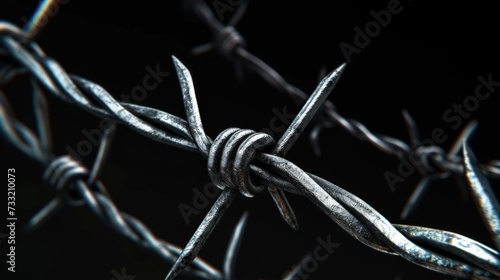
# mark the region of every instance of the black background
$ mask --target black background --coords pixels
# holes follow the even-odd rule
[[[117,99],[142,82],[146,66],[160,64],[162,70],[172,73],[140,103],[184,117],[181,95],[170,55],[178,57],[191,71],[206,132],[213,138],[225,128],[235,126],[258,130],[268,127],[275,108],[297,113],[299,109],[288,96],[275,90],[254,74],[247,73],[243,82],[237,81],[231,64],[214,52],[192,57],[188,50],[211,39],[209,30],[177,1],[72,1],[59,7],[59,11],[39,35],[38,42],[47,54],[59,61],[68,72],[82,76],[103,86]],[[444,112],[474,93],[480,75],[499,80],[497,8],[488,1],[445,4],[417,1],[400,1],[403,9],[360,53],[353,55],[341,80],[330,97],[342,115],[358,120],[373,131],[409,141],[400,111],[405,107],[416,120],[423,138],[429,138],[433,128],[442,128],[448,137],[441,147],[449,148],[458,134],[443,118]],[[305,255],[318,245],[316,238],[331,235],[332,241],[341,244],[309,279],[452,279],[411,264],[402,258],[377,252],[356,241],[303,197],[288,195],[300,224],[300,232],[295,232],[282,221],[268,194],[264,193],[250,200],[240,196],[221,221],[201,253],[203,258],[219,269],[233,228],[244,211],[249,211],[249,222],[238,258],[237,279],[278,279]],[[1,141],[0,148],[1,170],[17,168],[17,241],[16,276],[21,279],[113,279],[111,271],[124,269],[138,279],[163,279],[170,267],[153,254],[143,251],[99,222],[86,208],[64,209],[38,230],[28,235],[21,235],[20,228],[31,216],[52,198],[53,193],[41,180],[42,168]],[[303,169],[321,176],[355,194],[375,208],[392,222],[426,226],[458,232],[492,247],[490,239],[471,201],[462,198],[455,182],[451,179],[434,182],[416,213],[403,222],[398,215],[420,176],[416,172],[391,191],[383,176],[384,171],[396,172],[399,161],[356,139],[338,127],[321,134],[322,157],[315,157],[306,135],[302,136],[287,157]],[[386,9],[388,1],[340,1],[328,2],[281,1],[252,1],[237,28],[247,41],[248,50],[264,60],[290,81],[308,93],[313,91],[318,81],[319,68],[326,66],[329,72],[346,60],[338,46],[342,41],[353,45],[354,27],[364,28],[366,23],[373,20],[370,11]],[[155,143],[120,125],[102,179],[120,209],[141,219],[159,237],[183,247],[209,208],[204,209],[186,225],[178,208],[180,203],[192,204],[193,188],[201,189],[209,182],[205,159],[198,154]],[[85,138],[81,131],[98,128],[99,119],[52,96],[48,96],[56,155],[64,154],[66,145],[74,147]],[[495,92],[468,119],[479,119],[479,127],[470,144],[481,162],[499,157],[497,128],[499,98]],[[29,90],[22,85],[5,88],[19,119],[34,127]],[[0,18],[20,25],[35,9],[36,1],[1,1]],[[93,154],[82,160],[90,167],[94,158]],[[223,21],[227,22],[232,12],[225,12]],[[1,241],[2,255],[6,253],[5,242]],[[2,201],[6,201],[6,190],[1,192]],[[499,181],[491,181],[494,189]]]

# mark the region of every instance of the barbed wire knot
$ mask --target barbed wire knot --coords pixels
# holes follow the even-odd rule
[[[446,159],[446,153],[443,148],[436,146],[420,146],[413,151],[415,162],[417,167],[424,176],[436,175],[436,173],[441,173],[442,171],[449,172],[439,167],[436,163],[442,161]]]
[[[72,206],[81,206],[86,203],[85,199],[74,189],[74,184],[79,180],[86,182],[91,189],[98,191],[102,193],[107,193],[102,191],[102,187],[98,186],[98,181],[88,183],[89,173],[88,169],[79,162],[68,155],[64,155],[53,159],[47,166],[43,175],[43,180],[47,182],[50,186],[54,187],[57,192],[61,192],[67,203]]]
[[[232,57],[237,47],[246,47],[246,41],[234,27],[230,26],[226,26],[215,34],[214,41],[215,49],[223,56],[228,60],[232,60]]]
[[[275,143],[274,139],[268,134],[254,131],[249,129],[230,128],[225,130],[217,136],[210,149],[208,157],[208,170],[210,178],[215,185],[222,189],[226,187],[237,189],[244,195],[248,197],[252,197],[256,194],[264,190],[264,186],[255,185],[251,180],[249,167],[257,152]]]

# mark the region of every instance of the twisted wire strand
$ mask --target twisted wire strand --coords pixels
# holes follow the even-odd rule
[[[470,190],[472,194],[473,200],[479,210],[484,223],[485,223],[497,248],[500,249],[500,206],[498,201],[494,199],[495,195],[488,181],[483,174],[472,151],[466,143],[463,147],[464,161],[466,168],[466,176],[469,183]]]
[[[368,142],[376,148],[387,154],[400,158],[409,158],[416,154],[418,159],[415,165],[423,177],[408,200],[401,214],[403,220],[415,209],[432,180],[447,178],[451,175],[461,175],[464,171],[463,159],[453,153],[446,154],[439,146],[424,147],[414,143],[416,134],[412,134],[416,129],[415,123],[409,124],[410,137],[413,144],[409,145],[403,141],[389,136],[371,132],[368,128],[358,121],[341,115],[332,102],[327,100],[321,109],[322,113],[316,120],[313,128],[309,137],[314,151],[319,157],[320,153],[319,136],[322,129],[331,128],[337,125],[341,127],[354,137],[364,142]],[[242,67],[254,72],[279,91],[285,93],[293,99],[296,104],[301,105],[307,100],[308,95],[300,89],[290,83],[275,70],[259,58],[247,51],[245,40],[234,27],[241,17],[247,6],[247,1],[242,4],[234,18],[229,21],[228,25],[222,24],[213,13],[205,1],[201,0],[185,0],[186,5],[192,9],[201,21],[206,24],[213,36],[213,41],[192,50],[193,54],[200,54],[214,49],[227,60],[233,62],[237,68]],[[480,166],[481,170],[490,178],[500,178],[500,166],[493,160]],[[409,118],[409,114],[404,110],[403,115],[407,122]],[[462,143],[462,138],[458,138],[457,142]]]
[[[387,253],[397,254],[418,265],[447,274],[462,277],[473,277],[486,279],[499,275],[500,264],[499,253],[492,249],[474,244],[468,244],[462,247],[447,243],[438,236],[442,231],[422,228],[418,229],[431,237],[427,237],[428,243],[440,248],[445,248],[453,257],[442,256],[419,246],[410,241],[392,225],[380,214],[360,199],[346,191],[312,174],[307,174],[295,165],[278,156],[264,153],[256,153],[256,159],[285,179],[285,183],[275,184],[263,183],[268,186],[291,184],[287,189],[294,189],[310,199],[330,217],[349,233],[362,242],[371,247]],[[183,266],[189,263],[189,258],[197,254],[213,229],[234,199],[228,186],[223,192],[191,239],[165,279],[173,279]],[[198,111],[193,89],[183,89],[183,97],[191,99],[184,102],[192,107],[186,107],[187,116],[199,114],[192,111]],[[203,139],[210,139],[203,133],[201,120],[189,123],[192,132],[201,134],[193,137],[203,143],[209,143]],[[189,74],[178,61],[174,59],[180,80],[191,79],[191,76],[181,77]],[[470,265],[465,262],[454,260],[460,258],[472,261],[476,265]],[[184,86],[192,86],[192,81],[180,83]],[[459,235],[451,233],[457,239],[466,240]],[[260,178],[264,181],[270,178],[264,176]],[[300,134],[292,132],[296,137]],[[270,172],[265,174],[272,177]],[[298,119],[304,117],[299,114]],[[472,247],[476,251],[470,251]],[[482,261],[477,261],[478,257]],[[476,255],[478,251],[482,252]]]
[[[18,55],[22,63],[26,63],[27,67],[19,69],[5,66],[0,73],[2,85],[9,83],[14,77],[23,74],[31,69],[33,77],[43,84],[50,91],[58,97],[70,103],[74,102],[97,116],[111,118],[116,122],[121,122],[118,117],[91,104],[75,84],[91,89],[90,94],[95,93],[95,88],[99,89],[98,85],[81,78],[75,76],[73,82],[59,65],[46,56],[41,49],[32,41],[27,46],[23,32],[15,26],[1,21],[0,26],[0,34],[14,37],[16,41],[5,40]],[[126,213],[120,212],[108,196],[103,196],[105,189],[98,180],[95,184],[100,185],[100,193],[93,193],[87,190],[85,183],[78,182],[79,190],[85,192],[85,198],[89,201],[82,200],[78,202],[68,199],[70,206],[80,206],[86,203],[90,205],[93,212],[111,227],[141,246],[156,253],[161,257],[169,262],[173,262],[182,251],[179,247],[157,238],[141,221]],[[40,141],[35,141],[35,135],[21,123],[9,116],[13,114],[8,101],[3,93],[0,94],[0,103],[1,129],[9,142],[27,155],[41,162],[48,162],[42,158],[42,150],[51,150],[48,116],[39,113],[47,110],[47,106],[38,86],[33,80],[34,92],[39,93],[33,97],[40,137]],[[195,146],[186,121],[168,113],[151,108],[123,102],[119,104],[138,116],[164,127],[181,136],[181,148],[192,150]],[[244,226],[246,222],[245,214],[235,229],[226,253],[224,271],[225,279],[234,279],[234,264],[239,247]],[[54,170],[63,164],[81,176],[87,175],[86,169],[77,162],[66,156],[50,162],[45,174],[46,179],[58,185],[57,189],[62,189],[70,178],[64,177],[62,184]],[[24,228],[24,232],[30,232],[36,229],[63,207],[63,201],[58,197],[52,200],[31,219]],[[202,260],[196,258],[192,264],[193,268],[187,267],[187,274],[201,279],[221,279],[222,274]],[[98,177],[101,169],[96,166],[102,163],[107,155],[106,151],[110,144],[109,130],[106,130],[99,149],[95,165],[89,176],[89,181],[95,181]],[[162,138],[156,138],[157,134],[150,133],[150,138],[165,143],[175,143],[176,139],[167,133],[160,134]],[[100,92],[99,97],[107,97],[105,93]],[[107,101],[117,105],[114,100],[108,98]],[[53,83],[51,78],[61,78]],[[3,54],[8,54],[8,51],[1,49]],[[57,89],[56,84],[64,85]],[[110,108],[110,103],[103,103]],[[45,72],[43,66],[50,70]],[[185,138],[189,142],[182,142]]]
[[[450,275],[462,277],[474,277],[485,279],[500,275],[500,257],[498,252],[483,245],[454,233],[420,227],[392,225],[380,214],[359,198],[325,180],[303,171],[295,165],[280,156],[257,152],[255,160],[259,165],[249,167],[258,182],[268,187],[277,187],[293,193],[305,195],[351,235],[372,248],[388,253],[400,255],[410,261],[424,267]],[[136,123],[139,117],[131,118],[132,112],[155,123],[161,122],[161,126],[181,133],[175,134],[161,130],[164,134],[140,133],[157,141],[189,150],[198,150],[191,148],[202,146],[198,142],[212,143],[207,135],[193,135],[192,123],[158,110],[136,105],[127,105],[116,102],[105,90],[93,83],[78,77],[66,75],[60,67],[54,67],[55,62],[44,56],[37,56],[40,52],[32,54],[21,45],[12,45],[15,40],[10,34],[3,33],[0,24],[1,41],[6,50],[22,64],[50,92],[99,116],[109,118],[134,129],[150,131],[153,125],[143,120],[140,126]],[[33,157],[41,158],[40,146],[31,132],[14,119],[8,116],[2,105],[0,112],[2,119],[1,131],[11,143],[21,142],[14,145]],[[96,205],[95,211],[100,211],[97,203],[101,203],[107,218],[113,218],[113,223],[123,225],[123,220],[129,223],[133,220],[127,215],[120,216],[118,210],[113,208],[113,203],[106,204],[105,196],[99,193],[95,195],[85,186],[84,182],[77,181],[76,186],[89,205]],[[454,257],[443,256],[416,245],[411,240],[420,241],[442,249]],[[88,102],[83,92],[89,94],[105,108],[98,107]],[[214,220],[221,218],[217,213],[207,219],[207,227],[215,227]],[[234,191],[226,187],[221,195],[234,199]],[[193,102],[188,102],[186,108],[188,118],[195,109]],[[141,223],[131,223],[133,229],[141,229]],[[459,245],[449,241],[458,239],[465,241]],[[51,85],[60,84],[63,80],[67,85],[59,88]],[[211,209],[223,209],[216,203]],[[465,259],[472,264],[465,263],[454,259]],[[178,71],[178,75],[182,77],[187,71]],[[152,236],[145,233],[141,237],[147,239]],[[191,82],[184,86],[192,86]],[[183,92],[191,90],[183,88]],[[449,239],[441,238],[448,235]],[[191,137],[182,137],[191,134]]]
[[[1,43],[8,52],[33,75],[33,77],[52,93],[63,100],[77,105],[81,108],[98,117],[114,121],[118,123],[126,123],[131,129],[156,141],[196,152],[196,145],[182,137],[190,134],[182,124],[183,120],[164,112],[159,113],[153,109],[147,109],[140,106],[117,102],[108,92],[99,85],[77,76],[69,76],[63,68],[55,61],[43,53],[36,43],[31,42],[26,46],[9,36],[0,36]],[[0,35],[13,34],[18,38],[23,38],[21,30],[14,26],[0,22]],[[156,124],[160,120],[171,119],[168,123],[169,132],[148,122],[133,114],[136,112],[140,116]],[[88,94],[92,99],[88,98],[82,91]],[[96,102],[104,107],[99,107]],[[126,106],[130,111],[126,110]]]
[[[281,158],[266,154],[261,154],[258,158],[270,168],[277,172],[287,180],[287,184],[295,185],[299,189],[329,216],[347,232],[366,245],[383,252],[397,254],[414,263],[433,270],[460,277],[469,278],[473,277],[484,278],[493,277],[489,273],[460,261],[456,261],[455,258],[461,258],[471,262],[493,273],[498,276],[500,272],[500,254],[495,250],[480,244],[458,234],[432,229],[402,225],[392,225],[380,214],[360,199],[337,186],[313,174],[307,174],[295,165]],[[452,258],[436,254],[415,244],[409,240],[421,241],[425,239],[427,244],[444,249],[451,254],[454,254]],[[464,240],[463,244],[455,244],[454,240]],[[454,236],[446,239],[441,236]]]
[[[216,146],[205,133],[197,104],[192,78],[189,71],[175,56],[173,59],[180,82],[189,126],[197,145],[203,151],[211,150],[208,156],[209,166],[209,172],[214,184],[224,190],[206,216],[167,275],[166,280],[175,278],[183,269],[200,251],[214,229],[235,198],[235,188],[239,189],[243,194],[250,195],[249,188],[259,192],[250,181],[249,172],[242,170],[250,168],[250,164],[256,153],[257,149],[265,147],[275,142],[270,136],[265,137],[262,133],[255,133],[249,130],[228,129],[218,135]],[[284,156],[293,145],[321,105],[336,85],[343,71],[345,64],[339,67],[322,80],[307,102],[278,141],[271,152],[276,155]],[[285,209],[289,209],[287,200],[278,202],[275,196],[272,196],[278,208],[281,210],[284,202]],[[267,185],[271,195],[275,194],[273,185]],[[230,159],[237,163],[243,163],[244,167],[229,163]],[[220,165],[212,163],[221,161]],[[223,173],[233,175],[226,176]],[[239,183],[234,182],[239,179]]]
[[[86,205],[103,223],[145,249],[154,252],[167,262],[172,263],[177,258],[181,251],[179,247],[156,237],[139,219],[118,210],[101,182],[97,179],[106,153],[105,149],[109,149],[109,143],[114,127],[110,127],[104,134],[96,162],[96,166],[90,172],[80,163],[68,156],[63,156],[55,158],[51,155],[51,144],[49,139],[41,140],[47,135],[48,119],[46,102],[39,89],[35,87],[33,99],[35,108],[43,108],[37,115],[44,115],[38,125],[40,139],[26,126],[7,113],[8,102],[4,94],[0,90],[0,130],[5,139],[21,151],[46,166],[43,178],[49,185],[54,187],[63,196],[58,196],[52,200],[42,209],[25,225],[24,232],[30,232],[37,228],[52,216],[66,204],[75,207]],[[222,279],[221,273],[201,259],[196,259],[191,267],[186,270],[187,275],[201,279]],[[68,193],[73,191],[73,197]],[[79,198],[74,198],[75,194]]]

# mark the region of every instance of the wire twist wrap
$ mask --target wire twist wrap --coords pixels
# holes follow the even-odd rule
[[[274,139],[270,135],[263,133],[258,133],[248,129],[230,128],[225,130],[217,136],[210,148],[208,159],[208,169],[209,175],[213,183],[218,187],[222,189],[226,187],[235,189],[239,189],[242,194],[248,197],[252,197],[256,194],[264,190],[265,186],[258,186],[253,183],[250,178],[250,163],[255,157],[256,152],[275,143]]]

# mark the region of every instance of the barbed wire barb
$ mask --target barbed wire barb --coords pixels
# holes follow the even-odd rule
[[[465,173],[470,186],[469,190],[480,215],[488,230],[497,249],[500,249],[500,205],[486,177],[484,176],[475,156],[471,149],[467,143],[467,139],[465,139],[463,145],[463,154],[464,164],[466,168]]]
[[[236,169],[235,177],[242,178],[238,185],[234,182],[232,177],[224,174],[231,166],[223,166],[229,163],[229,159],[219,158],[220,147],[224,147],[223,157],[227,157],[232,154],[234,148],[238,148],[238,153],[231,161],[240,162],[242,167],[249,164],[253,158],[253,153],[244,154],[245,149],[254,149],[263,144],[268,145],[272,143],[268,141],[258,145],[259,140],[271,137],[266,134],[261,134],[248,130],[229,129],[221,133],[213,143],[205,134],[198,108],[193,83],[189,71],[180,61],[173,57],[174,62],[179,78],[183,95],[184,103],[190,129],[197,145],[203,155],[208,158],[209,174],[214,184],[223,191],[192,237],[168,274],[165,279],[170,280],[174,278],[188,265],[201,249],[217,224],[234,199],[236,191],[230,188],[238,188],[245,196],[252,196],[255,191],[249,190],[245,185],[255,188],[249,180],[248,168]],[[271,153],[280,156],[284,156],[296,141],[318,109],[336,85],[345,67],[344,63],[323,79],[304,106],[275,145]],[[285,213],[286,221],[295,220],[293,213],[281,190],[278,197],[279,203],[273,196],[281,214]],[[223,179],[219,177],[218,172],[222,172]],[[282,208],[285,202],[288,208]],[[220,159],[222,164],[218,165]],[[273,194],[278,192],[269,192]]]
[[[302,257],[298,264],[294,265],[293,269],[284,275],[282,279],[285,280],[289,280],[302,279],[298,277],[300,276],[303,271],[305,266],[305,263],[313,256],[311,255],[313,254],[309,253]]]
[[[191,133],[194,137],[195,142],[203,155],[208,158],[208,153],[211,141],[205,135],[199,114],[192,79],[190,73],[184,65],[173,56],[173,59],[181,84],[188,121]],[[278,208],[280,213],[286,222],[294,229],[298,229],[298,225],[294,214],[283,192],[274,188],[267,188]],[[284,137],[292,135],[285,132]],[[287,142],[281,142],[282,145]],[[279,141],[277,145],[281,145]],[[223,188],[223,185],[218,187]]]
[[[403,220],[408,218],[409,215],[415,211],[433,180],[444,179],[451,176],[455,177],[457,182],[463,182],[463,177],[461,171],[461,166],[457,166],[458,170],[454,172],[446,171],[439,173],[435,173],[435,169],[429,165],[417,166],[418,170],[422,177],[417,184],[410,196],[407,200],[400,215]],[[479,122],[472,120],[463,128],[446,155],[446,157],[456,163],[459,159],[457,156],[461,149],[464,140],[469,138],[477,128]],[[418,130],[414,121],[408,112],[404,111],[404,118],[410,132],[410,136],[413,148],[413,152],[410,156],[410,160],[413,155],[424,156],[426,155],[418,152],[426,148],[421,146],[419,141]],[[465,184],[458,184],[459,188],[463,188]],[[435,152],[443,154],[440,150]]]
[[[240,249],[241,244],[243,239],[243,235],[247,225],[248,219],[248,212],[244,212],[236,226],[230,239],[226,252],[224,259],[224,267],[223,271],[225,280],[236,280],[235,275],[236,261],[237,255]]]
[[[45,171],[42,178],[56,191],[56,196],[29,221],[27,229],[35,229],[64,206],[76,207],[85,205],[104,224],[136,244],[156,254],[172,266],[165,279],[171,279],[180,273],[202,279],[217,279],[234,278],[234,262],[246,219],[245,213],[236,227],[226,253],[223,273],[197,256],[213,230],[236,197],[238,191],[249,198],[267,189],[276,191],[270,193],[285,220],[294,227],[296,219],[282,191],[304,196],[354,238],[371,248],[387,254],[397,255],[419,266],[451,276],[479,279],[498,279],[500,275],[500,252],[460,234],[442,230],[410,225],[392,224],[380,213],[360,198],[340,187],[316,175],[307,172],[284,157],[316,114],[322,113],[327,121],[317,121],[316,125],[339,125],[357,138],[370,143],[386,153],[400,157],[418,155],[418,169],[425,180],[441,179],[451,176],[466,175],[475,200],[498,248],[499,227],[498,204],[484,175],[493,177],[500,175],[500,165],[496,160],[480,166],[467,144],[454,145],[447,154],[438,146],[422,146],[416,125],[409,113],[404,114],[410,133],[410,145],[393,137],[371,133],[361,122],[340,116],[331,101],[325,100],[337,83],[345,68],[344,63],[324,78],[310,96],[290,84],[273,69],[243,48],[244,41],[235,30],[213,22],[214,18],[203,1],[191,0],[198,16],[205,18],[214,33],[214,47],[231,60],[240,59],[241,63],[296,100],[302,101],[303,107],[277,143],[270,135],[246,129],[230,128],[223,131],[213,140],[205,134],[190,72],[180,61],[172,57],[180,82],[187,120],[153,108],[118,101],[100,85],[81,77],[68,74],[58,62],[46,55],[34,41],[26,41],[27,33],[11,23],[0,22],[0,55],[7,55],[15,64],[0,72],[0,132],[4,141],[41,165]],[[208,176],[216,186],[223,190],[187,244],[183,249],[156,237],[141,221],[119,210],[99,178],[110,149],[115,123],[155,141],[189,151],[200,152],[208,161]],[[104,132],[96,158],[90,170],[80,162],[67,155],[57,156],[53,154],[48,108],[42,89],[88,113],[114,123]],[[2,88],[17,74],[27,75],[31,80],[37,134],[16,118]],[[478,124],[471,122],[461,133],[456,143],[464,143]],[[456,155],[462,150],[463,156]]]
[[[39,131],[39,135],[34,134],[29,128],[7,113],[6,107],[9,103],[0,89],[0,131],[3,135],[2,139],[6,140],[28,156],[45,166],[44,177],[48,184],[56,189],[57,195],[29,220],[23,229],[24,234],[33,231],[66,205],[74,207],[85,205],[109,227],[133,241],[142,247],[155,253],[168,262],[173,262],[180,252],[180,248],[174,245],[157,238],[137,219],[125,213],[119,211],[115,206],[106,190],[98,178],[103,166],[104,160],[108,152],[115,125],[110,125],[101,140],[101,145],[97,155],[95,165],[90,173],[82,164],[67,156],[55,157],[50,153],[41,152],[49,150],[47,145],[50,141],[41,139],[49,133],[48,126],[39,120],[36,124]],[[222,279],[222,274],[207,263],[198,258],[184,271],[190,276],[201,279]],[[33,104],[39,115],[48,120],[48,110],[42,92],[36,88],[36,83],[31,84],[34,85]],[[79,196],[75,198],[75,194]]]
[[[414,210],[433,180],[446,178],[452,175],[456,178],[462,174],[464,169],[462,161],[453,150],[446,154],[442,148],[436,145],[428,146],[416,146],[418,136],[418,130],[414,122],[410,125],[406,117],[412,117],[407,113],[403,113],[411,135],[410,140],[415,142],[409,145],[403,141],[390,136],[374,133],[360,122],[356,120],[344,117],[338,112],[333,102],[327,100],[321,108],[323,118],[317,118],[309,137],[314,153],[319,156],[321,152],[318,142],[319,134],[322,128],[340,127],[359,140],[370,143],[374,147],[389,155],[407,159],[417,154],[419,162],[413,164],[420,172],[423,177],[419,182],[407,202],[400,215],[404,219]],[[213,12],[204,0],[185,0],[201,21],[207,25],[212,35],[213,40],[211,44],[212,48],[206,50],[214,49],[225,59],[230,61],[235,65],[240,65],[256,74],[280,92],[287,94],[294,102],[300,106],[307,100],[308,95],[303,91],[289,82],[274,69],[259,58],[246,50],[246,41],[233,26],[223,24],[214,16]],[[500,168],[491,161],[485,164],[481,164],[480,168],[485,171],[486,176],[493,178],[500,178]]]

